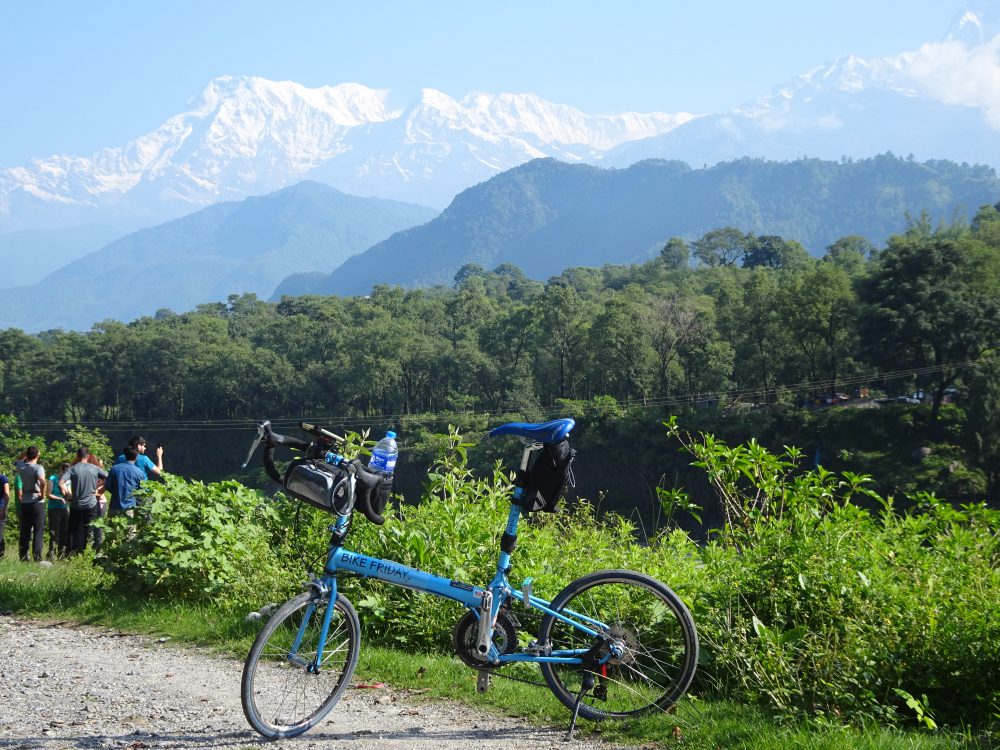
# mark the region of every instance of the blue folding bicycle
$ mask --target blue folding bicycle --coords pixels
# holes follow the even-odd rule
[[[353,574],[460,602],[469,610],[454,627],[453,642],[457,657],[478,671],[477,689],[484,692],[502,667],[515,663],[537,663],[548,688],[573,713],[568,734],[571,738],[578,715],[594,720],[631,717],[672,707],[692,682],[699,656],[695,623],[681,599],[664,584],[642,573],[625,570],[600,570],[573,581],[550,601],[534,595],[529,578],[516,590],[508,580],[519,520],[526,512],[554,509],[575,455],[567,440],[575,421],[567,418],[540,424],[512,423],[493,429],[489,436],[516,435],[525,444],[493,580],[481,587],[349,550],[344,545],[355,509],[379,525],[392,480],[367,470],[360,460],[330,460],[337,442],[343,439],[322,427],[301,423],[311,442],[275,433],[268,422],[261,423],[244,467],[259,444],[264,444],[264,469],[293,496],[330,512],[335,519],[323,574],[310,580],[305,592],[280,605],[261,630],[246,659],[242,681],[242,703],[247,720],[260,734],[274,739],[298,736],[321,722],[348,688],[359,657],[361,627],[354,607],[337,589],[338,572]],[[530,609],[540,613],[540,625],[525,646],[518,617]],[[303,452],[282,475],[274,464],[274,452],[279,445]]]

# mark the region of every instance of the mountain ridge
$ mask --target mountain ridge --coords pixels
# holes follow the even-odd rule
[[[326,185],[306,181],[265,196],[253,197],[241,201],[221,202],[184,217],[134,232],[64,266],[36,283],[5,289],[0,296],[0,318],[4,325],[34,331],[61,328],[77,331],[103,319],[129,320],[165,309],[184,311],[199,304],[223,301],[231,294],[253,293],[265,298],[288,273],[329,268],[399,230],[428,220],[436,214],[432,209],[388,200],[350,196]]]
[[[297,276],[278,285],[272,300],[290,292],[347,295],[368,294],[375,283],[409,287],[451,284],[457,269],[472,262],[488,269],[512,262],[531,278],[544,280],[571,267],[640,262],[653,257],[671,236],[693,241],[711,229],[728,226],[760,235],[776,235],[800,242],[816,256],[840,237],[860,234],[876,244],[905,229],[907,215],[919,216],[925,209],[932,220],[952,221],[958,211],[971,217],[980,206],[995,203],[1000,195],[1000,183],[995,170],[942,161],[920,162],[887,154],[865,160],[837,162],[807,159],[784,163],[747,158],[696,170],[679,161],[646,160],[621,170],[568,164],[548,158],[529,162],[462,192],[444,212],[430,222],[401,231],[346,261],[327,275]]]

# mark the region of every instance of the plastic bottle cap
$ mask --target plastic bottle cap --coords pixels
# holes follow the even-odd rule
[[[390,430],[386,432],[386,437],[395,439],[393,438],[397,437],[395,432]]]

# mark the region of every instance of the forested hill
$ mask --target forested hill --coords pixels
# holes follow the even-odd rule
[[[279,286],[275,294],[367,294],[375,284],[386,283],[410,287],[452,282],[457,270],[470,262],[489,269],[506,262],[519,266],[530,278],[545,279],[568,267],[637,262],[654,256],[669,237],[695,239],[711,229],[728,226],[759,235],[775,235],[802,243],[814,256],[822,255],[826,247],[845,235],[860,235],[877,245],[905,228],[907,213],[917,217],[925,210],[933,221],[971,217],[981,205],[995,203],[1000,196],[1000,181],[992,168],[939,161],[922,163],[889,155],[862,160],[834,162],[811,159],[780,163],[748,158],[698,170],[678,161],[648,160],[624,169],[603,169],[546,159],[530,162],[461,193],[440,216],[428,224],[398,233],[345,263],[329,275],[300,276]]]
[[[290,271],[325,270],[400,230],[430,220],[437,212],[423,206],[373,198],[355,197],[316,182],[303,182],[273,193],[236,202],[223,202],[173,221],[129,234],[41,279],[28,276],[8,279],[26,285],[0,292],[0,324],[35,331],[57,328],[87,330],[93,322],[108,319],[129,320],[165,309],[184,311],[202,303],[223,301],[231,294],[252,293],[267,296]]]

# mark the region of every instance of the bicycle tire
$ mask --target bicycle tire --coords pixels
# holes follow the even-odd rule
[[[552,602],[551,609],[568,617],[571,611],[589,618],[604,624],[598,630],[605,635],[609,634],[625,647],[621,658],[612,658],[597,674],[598,694],[603,690],[606,694],[603,698],[590,691],[581,702],[579,715],[592,720],[630,717],[667,709],[678,701],[688,689],[696,671],[699,647],[695,623],[688,609],[676,594],[665,585],[647,575],[627,570],[606,570],[588,574],[567,585]],[[568,709],[573,710],[583,681],[583,666],[542,662],[540,669],[550,690]],[[552,651],[591,648],[598,640],[550,615],[545,615],[539,627],[539,643],[551,643]]]
[[[315,658],[323,617],[329,602],[313,593],[304,593],[284,603],[269,619],[258,635],[247,656],[242,676],[241,699],[245,716],[252,727],[266,738],[279,739],[301,735],[320,722],[341,698],[351,679],[359,657],[360,625],[355,609],[343,595],[337,596],[324,650],[322,667],[317,674],[307,671],[306,665]],[[293,661],[290,651],[304,616],[310,617],[302,641]]]

